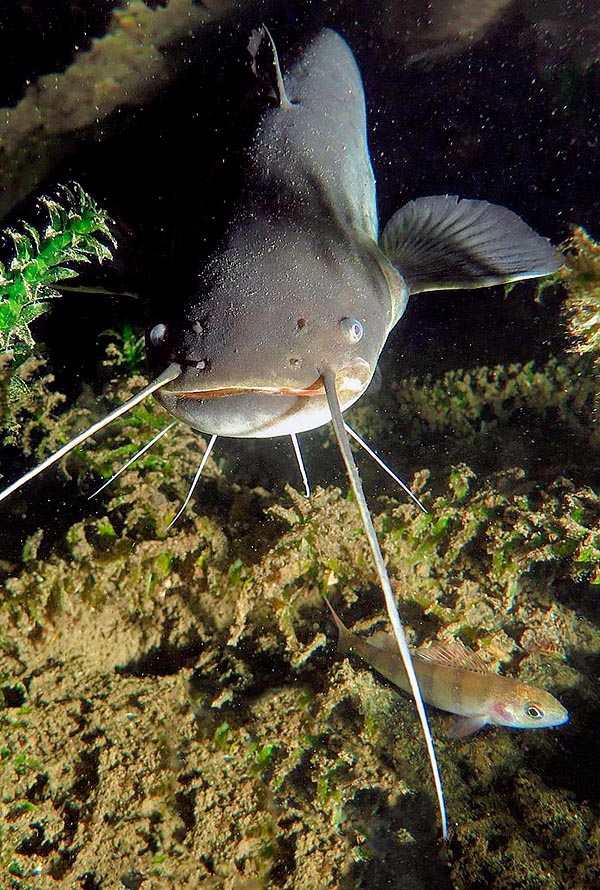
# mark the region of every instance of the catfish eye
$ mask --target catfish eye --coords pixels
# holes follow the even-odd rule
[[[166,335],[167,329],[165,324],[159,323],[153,327],[150,331],[149,336],[150,342],[155,346],[157,346],[164,341]]]
[[[524,714],[529,718],[533,720],[538,720],[543,718],[544,714],[543,710],[538,706],[534,704],[529,703],[524,706]]]
[[[364,329],[362,324],[359,320],[351,318],[343,318],[340,323],[343,335],[349,343],[356,343],[360,341],[364,334]]]

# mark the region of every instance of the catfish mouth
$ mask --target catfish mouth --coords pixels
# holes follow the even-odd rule
[[[228,379],[207,376],[203,381],[201,376],[184,371],[168,382],[156,394],[159,401],[173,416],[205,434],[238,438],[268,438],[294,434],[322,426],[332,420],[324,378],[329,379],[335,377],[337,394],[342,410],[348,408],[362,395],[372,376],[370,367],[364,359],[350,359],[335,374],[333,369],[313,367],[313,381],[305,375],[296,380],[287,376],[274,385],[271,381],[278,378],[273,372],[265,383],[255,376],[241,375],[242,384],[231,374]]]
[[[319,397],[326,398],[325,388],[322,376],[319,375],[313,383],[305,387],[263,385],[229,386],[216,387],[208,389],[180,389],[166,385],[163,390],[166,395],[193,400],[214,400],[233,396],[258,394],[304,398]],[[336,387],[341,398],[351,398],[356,397],[364,391],[371,378],[371,366],[363,359],[357,358],[336,373]]]
[[[325,391],[322,379],[318,378],[310,387],[303,389],[297,389],[289,387],[269,387],[265,386],[233,387],[227,387],[210,390],[188,391],[169,390],[169,394],[178,397],[183,397],[191,399],[216,399],[231,396],[258,393],[276,395],[282,395],[302,397],[308,397],[320,395],[324,395]]]

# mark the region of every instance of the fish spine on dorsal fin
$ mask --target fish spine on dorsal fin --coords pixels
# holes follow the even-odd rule
[[[458,639],[451,641],[436,641],[421,649],[414,651],[414,657],[427,661],[448,666],[458,667],[478,673],[495,673],[483,661],[479,653],[470,649]]]
[[[397,653],[397,645],[395,640],[392,635],[385,631],[380,630],[375,632],[366,638],[367,643],[383,652],[387,651]]]
[[[549,241],[536,233],[518,216],[506,208],[483,201],[459,198],[455,196],[430,196],[411,201],[395,213],[385,227],[380,239],[380,247],[405,280],[411,293],[450,288],[476,288],[543,276],[558,271],[563,261]]]
[[[291,108],[295,103],[291,101],[287,95],[276,47],[273,39],[267,27],[263,24],[260,28],[252,30],[248,45],[248,49],[252,59],[251,64],[252,70],[258,80],[266,83],[269,88],[269,95],[276,100],[280,108]]]

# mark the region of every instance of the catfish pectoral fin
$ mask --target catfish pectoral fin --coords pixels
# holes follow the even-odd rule
[[[455,196],[430,196],[411,201],[393,215],[385,227],[380,239],[380,247],[405,280],[411,293],[450,288],[476,288],[543,276],[558,271],[563,261],[549,241],[536,233],[518,216],[506,208],[483,201],[459,198]]]

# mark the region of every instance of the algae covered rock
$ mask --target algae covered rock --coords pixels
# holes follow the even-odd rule
[[[561,278],[567,290],[567,296],[565,303],[568,330],[573,339],[573,350],[579,355],[590,354],[596,365],[600,359],[600,247],[583,228],[577,227],[567,245],[567,264],[561,273]]]

